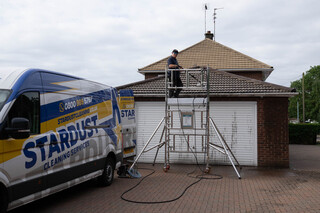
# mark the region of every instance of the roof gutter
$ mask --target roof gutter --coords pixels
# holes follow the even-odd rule
[[[233,69],[215,69],[218,71],[227,71],[231,72],[230,71],[234,72],[241,71],[267,71],[272,72],[274,70],[273,67],[269,67],[271,68],[249,68]]]
[[[249,68],[233,69],[235,68],[227,69],[215,69],[218,71],[236,72],[247,71],[255,71],[270,72],[270,73],[275,69],[272,67],[268,68]],[[138,72],[143,74],[148,73],[161,72],[165,72],[165,70],[164,69],[158,70],[142,70],[138,69]]]
[[[292,97],[298,95],[298,93],[296,92],[289,92],[285,93],[211,93],[210,96],[221,97]]]
[[[210,96],[213,97],[262,97],[291,97],[295,96],[299,94],[298,92],[287,92],[285,93],[210,93]],[[138,97],[164,97],[164,94],[136,94],[133,96]],[[193,93],[189,95],[181,94],[181,97],[194,97]]]
[[[147,73],[162,72],[165,72],[164,68],[163,70],[138,70],[138,73],[144,74]]]

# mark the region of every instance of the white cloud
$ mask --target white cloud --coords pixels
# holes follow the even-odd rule
[[[320,48],[320,16],[318,10],[320,3],[315,0],[267,0],[256,1],[252,0],[207,1],[186,0],[164,1],[141,0],[133,1],[125,0],[115,1],[93,0],[1,0],[0,5],[0,70],[27,67],[35,67],[58,71],[83,77],[114,86],[125,84],[144,79],[143,76],[137,73],[137,69],[168,56],[173,48],[184,49],[204,39],[204,16],[203,3],[208,2],[210,10],[207,11],[207,30],[213,31],[212,8],[221,7],[225,8],[217,11],[216,36],[218,42],[275,67],[274,71],[267,81],[274,83],[289,86],[291,79],[299,75],[310,67],[319,64],[318,59]]]

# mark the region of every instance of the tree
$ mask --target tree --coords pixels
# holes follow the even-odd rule
[[[308,119],[315,120],[319,122],[320,122],[320,65],[316,65],[318,66],[311,66],[310,70],[307,71],[304,78],[305,96],[305,117],[307,121]],[[289,115],[291,118],[297,116],[297,102],[299,102],[299,109],[300,115],[302,115],[302,79],[291,82],[291,87],[296,89],[299,94],[296,96],[289,99],[290,103],[289,104]],[[302,120],[302,116],[299,116],[300,117],[300,121]]]

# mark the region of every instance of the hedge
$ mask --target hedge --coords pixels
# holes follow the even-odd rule
[[[299,144],[310,145],[314,145],[316,144],[317,134],[320,134],[320,124],[307,124],[303,123],[305,124],[289,124],[289,143],[292,144]]]

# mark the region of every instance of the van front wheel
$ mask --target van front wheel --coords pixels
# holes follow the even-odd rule
[[[109,157],[106,160],[105,168],[104,169],[103,173],[99,178],[98,180],[100,185],[103,186],[108,186],[112,184],[114,175],[114,166],[113,159]]]

